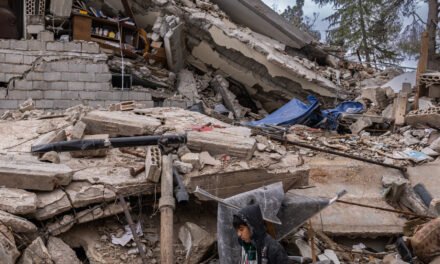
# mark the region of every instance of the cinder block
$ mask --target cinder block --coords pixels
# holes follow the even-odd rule
[[[61,73],[59,72],[44,72],[44,76],[43,77],[45,81],[60,81],[61,79]]]
[[[5,73],[5,82],[8,82],[13,78],[21,77],[22,76],[21,74],[11,73]]]
[[[42,99],[44,100],[36,100],[35,105],[36,103],[36,108],[45,109],[52,109],[53,107],[53,105],[54,101],[52,100]]]
[[[13,100],[19,100],[26,99],[27,97],[27,91],[19,90],[9,90],[8,93],[7,98]]]
[[[54,41],[54,36],[53,32],[49,31],[42,31],[40,32],[39,32],[37,37],[39,41],[40,40],[46,42],[50,41]]]
[[[0,103],[0,109],[14,109],[18,108],[18,100],[2,100]]]
[[[110,91],[111,89],[111,84],[109,83],[97,82],[95,83],[89,82],[85,84],[85,90],[88,91]]]
[[[1,72],[0,73],[0,82],[6,82],[6,77],[5,73]]]
[[[45,43],[39,40],[28,40],[28,50],[33,51],[44,51],[45,49]]]
[[[52,82],[48,83],[49,85],[48,89],[53,90],[60,90],[60,91],[64,90],[68,90],[68,82],[58,81],[54,81],[56,82]]]
[[[7,93],[7,89],[3,88],[0,88],[0,99],[1,99],[5,98]]]
[[[98,44],[94,42],[82,42],[82,52],[85,53],[91,53],[93,54],[100,53],[100,49]]]
[[[68,64],[67,61],[58,61],[50,63],[50,66],[52,71],[61,72],[68,72],[69,70]]]
[[[79,73],[73,72],[63,72],[61,75],[61,80],[66,81],[77,82],[78,80]]]
[[[10,49],[10,40],[0,40],[0,49]]]
[[[68,89],[71,90],[84,90],[84,82],[79,82],[75,81],[77,82],[68,82]]]
[[[82,72],[86,72],[86,66],[85,64],[80,62],[70,61],[68,64],[68,70],[71,72],[78,72],[78,73]]]
[[[48,90],[50,88],[50,84],[49,82],[41,81],[32,81],[32,85],[33,89],[42,90]]]
[[[0,53],[0,63],[6,62],[5,61],[6,54],[4,53]],[[3,69],[2,67],[1,69]]]
[[[63,98],[61,92],[62,91],[48,90],[46,91],[44,91],[44,98],[47,99],[61,99]]]
[[[100,65],[98,64],[90,63],[92,64],[87,64],[86,67],[86,72],[89,73],[100,73],[101,69]]]
[[[5,62],[8,63],[23,64],[24,60],[24,58],[22,54],[17,54],[9,53],[5,55]]]
[[[27,50],[28,48],[28,42],[25,40],[10,40],[10,49],[19,50]]]
[[[122,102],[119,100],[112,100],[110,101],[104,101],[104,107],[108,107],[112,105],[112,104],[116,104]]]
[[[53,108],[56,109],[65,109],[71,107],[80,103],[79,101],[67,100],[55,100],[53,103]]]
[[[62,98],[65,99],[69,99],[71,100],[76,99],[80,99],[80,96],[78,91],[62,91],[61,94]]]
[[[69,52],[81,52],[82,48],[81,42],[65,42],[64,45],[64,51]]]
[[[44,98],[44,95],[43,91],[39,90],[30,90],[32,91],[27,91],[27,98],[31,98],[35,100],[42,99]]]
[[[114,93],[109,91],[98,91],[96,95],[96,99],[98,100],[107,101],[113,101],[117,100],[119,101],[118,95]]]
[[[154,101],[136,101],[137,104],[141,104],[143,108],[153,108],[154,106]]]
[[[129,96],[130,96],[129,100],[137,100],[142,101],[149,100],[152,98],[149,98],[149,94],[144,92],[129,92]]]
[[[95,77],[95,81],[98,82],[110,82],[112,78],[112,75],[109,73],[102,73],[100,74],[96,74]]]
[[[78,76],[78,81],[90,82],[94,82],[95,80],[95,73],[79,73]]]
[[[80,91],[79,93],[79,97],[84,100],[95,100],[96,98],[96,92],[84,91]]]
[[[64,43],[62,42],[56,41],[52,41],[54,42],[47,42],[46,45],[46,50],[51,51],[63,51],[64,49]]]
[[[23,63],[28,65],[32,65],[36,60],[37,58],[36,56],[32,56],[24,55],[23,59]]]
[[[31,66],[30,65],[20,64],[12,64],[7,70],[8,72],[13,73],[17,73],[23,75],[26,71],[30,70]]]
[[[27,80],[40,81],[44,80],[44,74],[42,72],[38,72],[33,71],[29,72],[26,76],[26,78]]]
[[[105,102],[104,101],[96,100],[89,100],[88,102],[87,100],[87,105],[95,108],[101,107],[105,105]]]
[[[15,90],[32,90],[33,86],[32,81],[22,80],[15,80],[13,85]]]
[[[34,71],[39,72],[50,72],[51,70],[51,68],[50,63],[43,61],[44,62],[40,62],[39,64],[34,67]]]

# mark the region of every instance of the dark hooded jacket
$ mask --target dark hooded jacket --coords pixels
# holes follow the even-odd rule
[[[255,204],[246,207],[240,210],[236,215],[246,222],[251,232],[251,237],[252,243],[257,250],[257,256],[258,264],[285,264],[289,263],[287,254],[282,246],[275,240],[271,236],[267,234],[262,215],[259,205]],[[238,238],[240,245],[243,245],[244,241]],[[263,258],[267,259],[267,262],[262,261],[262,257]]]

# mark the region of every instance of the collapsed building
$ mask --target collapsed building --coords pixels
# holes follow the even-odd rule
[[[282,238],[289,255],[302,256],[304,261],[317,259],[329,263],[413,261],[413,256],[405,256],[394,246],[402,235],[413,236],[414,255],[427,264],[436,257],[419,251],[429,239],[420,239],[414,228],[440,215],[438,187],[439,123],[437,73],[426,73],[422,79],[430,91],[426,96],[414,95],[414,85],[394,81],[402,73],[395,69],[377,70],[341,60],[337,48],[325,46],[285,21],[260,1],[155,0],[149,1],[26,1],[21,11],[17,3],[9,4],[8,15],[17,20],[0,35],[0,133],[0,257],[7,263],[158,263],[229,263],[236,252],[227,245],[237,246],[219,223],[229,223],[220,216],[228,214],[200,194],[200,188],[216,197],[242,201],[269,186],[276,186],[279,208],[274,210],[283,221],[275,237]],[[166,226],[172,241],[163,238],[157,211],[175,211],[174,225]],[[332,204],[327,200],[343,190],[349,193]],[[409,111],[415,100],[422,103],[417,111]],[[163,184],[171,179],[171,190]],[[293,218],[290,210],[302,213]]]

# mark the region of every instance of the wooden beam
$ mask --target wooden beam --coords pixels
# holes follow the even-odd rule
[[[160,233],[160,242],[161,262],[159,263],[166,264],[174,264],[174,255],[173,246],[174,242],[173,235],[173,213],[175,207],[175,203],[173,195],[173,182],[172,161],[171,157],[163,155],[162,160],[162,164],[161,187],[161,197],[159,201],[159,208],[161,213],[161,217],[160,224],[161,222]]]

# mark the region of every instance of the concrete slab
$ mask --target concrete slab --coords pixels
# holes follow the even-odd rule
[[[324,157],[320,156],[305,162],[310,166],[310,185],[316,187],[302,190],[291,190],[287,194],[291,193],[303,195],[331,198],[335,196],[337,192],[345,189],[349,193],[341,200],[386,208],[393,209],[382,197],[382,176],[387,175],[396,175],[396,177],[402,177],[400,172],[396,170],[368,164],[343,158],[328,159]],[[337,203],[323,210],[322,213],[312,218],[312,222],[314,229],[321,230],[329,234],[337,236],[353,236],[372,237],[403,234],[403,225],[407,221],[396,214],[377,210]]]
[[[184,26],[183,22],[173,29],[169,30],[167,34],[165,35],[164,40],[164,44],[166,53],[168,68],[172,71],[176,73],[180,71],[184,67],[185,59],[185,52],[186,50],[185,45]]]
[[[33,213],[36,211],[37,197],[35,193],[28,192],[24,190],[11,188],[0,188],[0,210],[8,212],[12,214],[20,215],[24,215]]]
[[[38,220],[44,220],[49,219],[57,215],[70,210],[72,206],[65,192],[59,189],[51,192],[37,192],[37,211],[33,216]]]
[[[82,118],[81,121],[87,125],[86,134],[109,134],[110,137],[123,136],[152,135],[161,124],[161,122],[157,119],[145,116],[136,115],[128,112],[118,112],[92,111]]]
[[[13,230],[13,232],[22,233],[32,233],[37,231],[37,227],[32,223],[29,221],[25,219],[6,212],[0,210],[0,222]]]
[[[212,131],[200,132],[192,131],[187,133],[187,147],[193,151],[199,152],[206,151],[212,155],[223,154],[227,154],[232,156],[239,157],[247,159],[251,159],[253,154],[256,149],[256,140],[253,138],[239,134],[232,130],[224,129],[216,129]]]
[[[69,167],[63,164],[57,164],[38,162],[40,163],[35,162],[35,163],[11,157],[12,158],[0,158],[0,181],[3,186],[10,188],[15,188],[31,190],[36,190],[49,191],[54,190],[56,186],[67,185],[69,184],[72,178],[73,172]]]
[[[115,193],[107,188],[101,184],[93,185],[87,182],[73,182],[68,186],[67,186],[65,190],[74,208],[78,208],[86,206],[90,204],[99,203],[106,201],[110,201],[115,199],[116,195]]]
[[[408,174],[412,185],[414,186],[420,183],[424,185],[433,198],[440,198],[440,159],[437,159],[436,161],[419,166],[415,167],[408,167]]]

